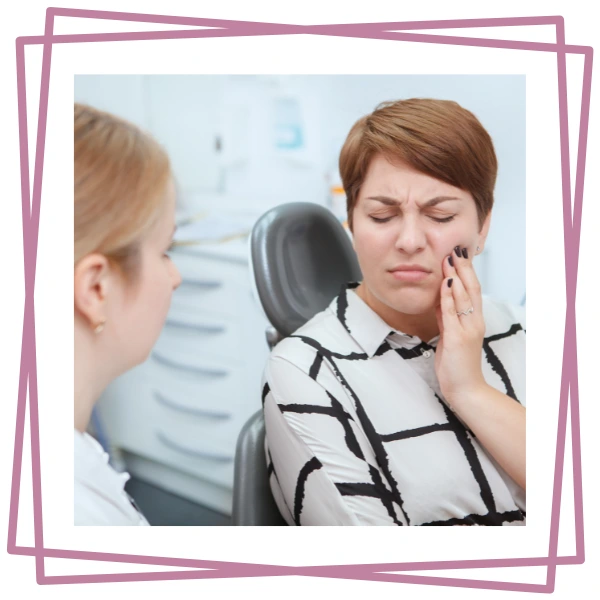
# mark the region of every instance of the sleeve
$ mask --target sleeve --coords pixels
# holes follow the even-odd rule
[[[265,372],[264,410],[266,430],[266,447],[272,493],[281,513],[289,525],[404,525],[402,513],[377,463],[372,449],[351,411],[309,375],[285,359],[277,357],[270,359]]]

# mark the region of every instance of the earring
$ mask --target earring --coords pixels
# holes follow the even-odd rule
[[[104,328],[106,321],[107,320],[105,320],[100,323],[94,328],[94,333],[98,334],[102,332]]]
[[[476,252],[478,253],[480,252],[480,248],[478,245],[476,248]]]

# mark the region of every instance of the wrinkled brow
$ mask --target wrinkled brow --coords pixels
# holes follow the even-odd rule
[[[365,199],[368,200],[373,200],[389,206],[401,206],[402,202],[398,200],[391,197],[378,195],[376,196],[370,196]],[[457,197],[443,196],[437,196],[425,202],[421,207],[431,207],[446,201],[460,201],[461,199]]]

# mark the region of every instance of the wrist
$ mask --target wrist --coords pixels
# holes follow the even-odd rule
[[[467,407],[480,401],[490,387],[488,383],[483,378],[482,380],[474,383],[468,386],[465,386],[449,395],[445,397],[448,402],[454,410],[459,411],[464,407]]]

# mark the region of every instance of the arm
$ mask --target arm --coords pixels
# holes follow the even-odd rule
[[[446,258],[443,267],[445,276],[440,291],[440,305],[437,310],[438,324],[440,328],[440,340],[436,354],[436,372],[444,398],[473,432],[479,441],[517,484],[526,490],[526,450],[525,438],[526,409],[511,398],[489,385],[484,379],[481,367],[481,356],[485,327],[482,309],[481,291],[471,260],[454,253],[452,266]],[[456,315],[472,306],[474,311],[468,314]],[[453,282],[448,285],[449,278]]]
[[[380,481],[385,481],[368,442],[354,417],[351,405],[344,405],[345,397],[336,398],[320,384],[293,364],[279,357],[271,357],[265,373],[268,390],[265,397],[264,409],[268,448],[274,467],[270,480],[273,494],[282,514],[289,524],[310,525],[386,525],[401,524],[401,511],[397,504],[389,502],[389,491],[382,488]]]
[[[526,408],[506,395],[489,385],[485,384],[481,387],[468,391],[450,401],[453,408],[475,435],[480,443],[486,448],[508,474],[521,488],[526,489]]]

